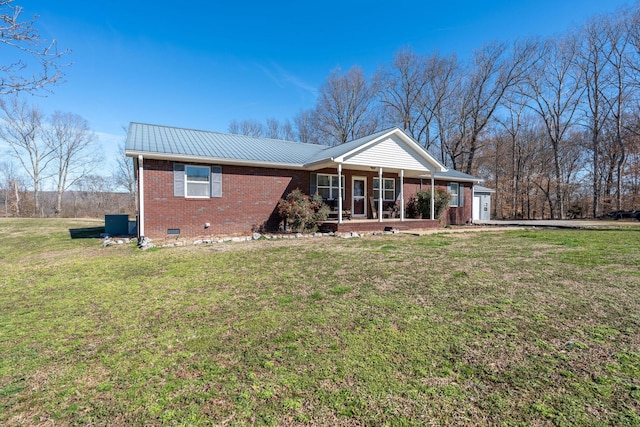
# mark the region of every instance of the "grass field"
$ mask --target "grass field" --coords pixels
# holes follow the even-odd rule
[[[94,227],[97,223],[78,220],[4,220],[0,220],[0,425],[11,425],[524,425],[640,425],[640,228],[617,230],[526,230],[410,236],[404,235],[252,242],[141,251],[134,244],[102,248],[99,239],[70,239],[69,228]]]

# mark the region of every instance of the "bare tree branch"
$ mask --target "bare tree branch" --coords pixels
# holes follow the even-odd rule
[[[62,68],[68,65],[61,62],[63,57],[71,52],[68,50],[58,51],[56,39],[48,41],[41,38],[39,33],[35,26],[36,16],[29,20],[21,20],[22,7],[13,4],[15,0],[0,0],[0,45],[13,50],[8,56],[15,59],[8,63],[0,64],[0,95],[22,92],[34,93],[40,90],[61,82],[63,77]]]

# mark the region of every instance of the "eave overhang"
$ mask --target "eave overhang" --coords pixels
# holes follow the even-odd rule
[[[280,163],[274,162],[256,161],[241,159],[233,159],[213,157],[184,155],[149,152],[129,150],[125,150],[125,156],[137,158],[140,154],[146,159],[173,161],[199,163],[227,165],[242,166],[251,166],[267,168],[282,169],[288,169],[303,170],[307,168],[302,164]]]

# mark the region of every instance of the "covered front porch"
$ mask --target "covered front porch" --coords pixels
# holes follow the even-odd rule
[[[333,220],[324,221],[320,226],[320,230],[326,232],[342,233],[351,232],[380,232],[393,230],[397,230],[401,231],[415,229],[431,229],[439,227],[439,220],[423,219],[406,219],[402,220],[398,218],[393,218],[389,219],[384,219],[381,221],[377,219],[355,219],[343,221]]]
[[[322,156],[306,165],[311,171],[310,182],[310,195],[318,194],[330,208],[332,217],[324,225],[332,231],[382,231],[386,228],[404,229],[415,228],[432,228],[437,226],[438,222],[432,213],[429,219],[412,219],[416,212],[407,212],[408,203],[418,190],[431,190],[431,205],[434,206],[434,193],[436,174],[444,173],[448,170],[413,140],[397,128],[324,150]]]

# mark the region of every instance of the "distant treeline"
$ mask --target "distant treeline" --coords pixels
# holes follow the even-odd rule
[[[130,193],[116,192],[70,191],[64,192],[62,210],[56,215],[57,191],[41,191],[40,196],[39,217],[54,217],[54,216],[70,218],[86,217],[93,218],[101,218],[106,214],[127,214],[135,218],[136,209],[134,196]],[[1,205],[0,216],[9,217],[32,217],[34,213],[34,195],[32,191],[21,190],[16,198],[15,192],[0,188],[0,201]],[[18,204],[16,207],[16,199]]]
[[[229,132],[312,143],[337,145],[392,126],[400,127],[448,167],[485,178],[485,185],[497,189],[494,217],[553,218],[600,216],[614,209],[640,209],[640,7],[638,3],[607,15],[597,16],[566,33],[544,39],[536,38],[490,43],[482,46],[468,59],[437,53],[420,54],[407,47],[399,50],[391,62],[383,64],[370,79],[357,65],[347,71],[333,70],[319,89],[316,107],[299,112],[292,120],[267,119],[266,124],[250,119],[231,121]]]

